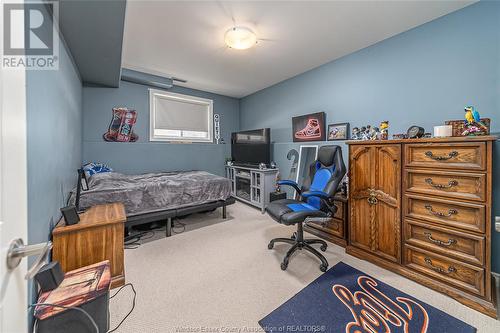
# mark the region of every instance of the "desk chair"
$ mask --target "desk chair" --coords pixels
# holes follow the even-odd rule
[[[304,249],[310,252],[321,260],[320,271],[325,272],[328,267],[328,263],[325,257],[310,245],[315,244],[321,244],[320,251],[326,251],[328,245],[325,241],[318,239],[304,239],[303,234],[303,223],[313,223],[326,224],[332,217],[338,208],[333,205],[333,197],[340,187],[341,182],[346,172],[346,168],[344,163],[340,146],[331,145],[320,147],[317,160],[310,165],[310,177],[300,189],[296,182],[289,180],[278,181],[278,185],[287,185],[293,187],[299,196],[299,200],[284,199],[272,202],[267,206],[266,211],[274,220],[281,224],[288,225],[297,225],[297,232],[290,238],[276,238],[271,240],[268,246],[269,250],[274,247],[274,243],[281,242],[293,245],[286,254],[281,266],[281,270],[286,270],[291,256],[295,251]]]

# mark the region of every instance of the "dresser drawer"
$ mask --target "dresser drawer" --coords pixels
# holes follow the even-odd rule
[[[466,173],[447,171],[405,169],[405,190],[418,193],[443,196],[453,198],[480,201],[485,201],[486,195],[486,175],[479,173]]]
[[[404,144],[405,150],[406,165],[415,167],[446,168],[472,170],[486,170],[486,144],[483,142],[464,142],[462,143],[444,143],[422,144]]]
[[[405,240],[406,244],[417,246],[433,252],[452,257],[477,265],[484,265],[485,257],[485,237],[465,233],[442,227],[434,226],[406,219],[405,222]]]
[[[405,251],[404,258],[406,266],[414,270],[469,292],[482,296],[485,294],[485,269],[474,266],[439,255],[411,246],[405,245]]]
[[[323,226],[319,224],[312,224],[314,223],[307,224],[308,227],[319,230],[332,235],[340,238],[344,238],[344,224],[343,220],[342,220],[334,218],[333,219],[324,226]]]
[[[433,222],[446,226],[456,227],[481,233],[485,231],[485,207],[484,205],[461,202],[421,196],[406,194],[404,208],[406,217]]]

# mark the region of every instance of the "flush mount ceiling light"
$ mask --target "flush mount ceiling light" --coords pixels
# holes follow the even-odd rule
[[[225,42],[228,47],[236,49],[241,50],[247,49],[253,46],[257,43],[257,37],[255,33],[251,29],[244,27],[234,27],[225,32]]]

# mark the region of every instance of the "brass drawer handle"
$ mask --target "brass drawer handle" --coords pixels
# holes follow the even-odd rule
[[[430,204],[426,204],[424,207],[429,211],[429,213],[435,216],[442,217],[450,217],[453,215],[459,214],[458,213],[458,211],[454,209],[450,209],[449,208],[448,213],[437,212],[433,210],[433,208]]]
[[[378,199],[376,197],[376,191],[373,189],[369,189],[369,198],[368,196],[367,200],[370,205],[376,205],[378,203]]]
[[[433,270],[437,272],[443,274],[447,274],[454,273],[458,270],[453,266],[449,266],[447,270],[444,270],[443,268],[436,266],[434,266],[431,259],[427,257],[424,260],[427,265]]]
[[[424,235],[428,237],[426,238],[433,243],[443,247],[447,247],[457,243],[458,242],[454,239],[450,239],[446,242],[439,240],[433,238],[431,233],[429,232],[424,232]]]
[[[425,181],[427,184],[435,188],[440,189],[444,189],[451,188],[458,185],[458,181],[454,180],[450,180],[447,185],[439,184],[435,184],[432,179],[433,178],[426,178]]]
[[[459,153],[456,151],[452,151],[446,156],[434,156],[433,152],[432,151],[428,151],[424,153],[426,156],[434,160],[441,161],[448,160],[458,156]]]

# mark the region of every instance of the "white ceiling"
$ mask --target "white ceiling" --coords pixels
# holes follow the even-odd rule
[[[235,97],[242,97],[400,33],[471,4],[476,1],[325,1],[319,2],[299,1],[206,1],[202,2],[182,1],[137,1],[129,0],[127,4],[124,40],[123,67],[151,73],[179,77],[188,81],[184,86]],[[224,32],[233,26],[233,18],[236,25],[249,27],[255,31],[260,40],[255,47],[244,51],[229,49],[224,45]]]

